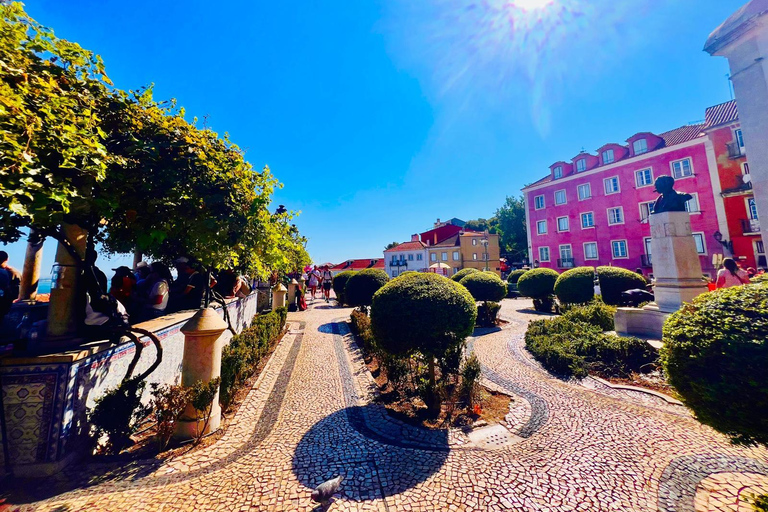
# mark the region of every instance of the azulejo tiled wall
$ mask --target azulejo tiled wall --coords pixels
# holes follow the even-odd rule
[[[129,342],[108,349],[74,362],[47,364],[31,364],[5,365],[0,368],[9,457],[13,466],[55,463],[83,446],[82,440],[89,435],[86,419],[88,409],[93,407],[96,399],[121,382],[135,353],[135,346]],[[149,401],[149,383],[178,383],[181,377],[184,337],[180,330],[189,315],[177,321],[169,320],[169,323],[154,331],[160,340],[163,348],[162,364],[148,377],[148,383],[142,401]],[[228,311],[232,324],[238,332],[248,325],[256,314],[257,295],[253,295],[228,303]],[[152,363],[156,356],[156,350],[148,338],[142,338],[142,343],[145,347],[133,374],[138,374]],[[226,330],[223,335],[227,344],[232,334]],[[0,449],[0,458],[4,455]]]

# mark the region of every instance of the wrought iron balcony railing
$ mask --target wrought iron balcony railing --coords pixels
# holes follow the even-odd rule
[[[742,231],[743,234],[754,234],[760,232],[760,225],[758,219],[741,219]]]
[[[732,142],[726,143],[729,158],[737,158],[745,156],[744,148],[740,146],[736,141]]]
[[[572,258],[561,258],[557,260],[557,263],[559,268],[572,268],[575,266],[574,259]]]

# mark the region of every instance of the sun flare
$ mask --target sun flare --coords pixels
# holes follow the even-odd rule
[[[530,11],[543,9],[547,7],[552,4],[555,0],[511,0],[511,5],[515,7],[524,11]]]

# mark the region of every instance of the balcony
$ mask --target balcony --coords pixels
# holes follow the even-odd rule
[[[574,259],[572,258],[561,258],[557,260],[558,269],[559,268],[572,268],[575,266]]]
[[[407,268],[407,263],[409,263],[405,260],[391,260],[389,263],[391,267],[395,267],[406,266]]]
[[[760,234],[760,225],[758,219],[742,219],[741,221],[742,229],[742,233],[746,235],[756,234]]]
[[[642,254],[641,257],[641,265],[644,267],[652,267],[652,259],[650,254]]]
[[[734,142],[726,143],[729,158],[739,158],[745,156],[744,148],[740,146],[735,140]]]

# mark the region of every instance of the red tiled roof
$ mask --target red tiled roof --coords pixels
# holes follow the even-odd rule
[[[690,141],[702,135],[703,124],[697,124],[693,125],[687,125],[658,135],[663,139],[665,143],[664,147],[668,147]]]
[[[735,99],[727,102],[707,108],[705,115],[705,122],[704,129],[708,129],[720,125],[738,121],[738,109]]]
[[[385,250],[384,253],[391,252],[408,251],[424,249],[426,245],[420,241],[408,241],[400,244],[390,249]]]
[[[373,267],[370,268],[381,269],[385,269],[385,263],[384,259],[379,259]]]
[[[456,234],[432,246],[433,247],[451,247],[459,245],[459,234]]]
[[[369,259],[358,259],[345,261],[334,266],[330,269],[331,271],[352,270],[360,270],[368,268],[383,268],[384,263],[382,258],[373,258]],[[377,266],[381,262],[381,267]]]

